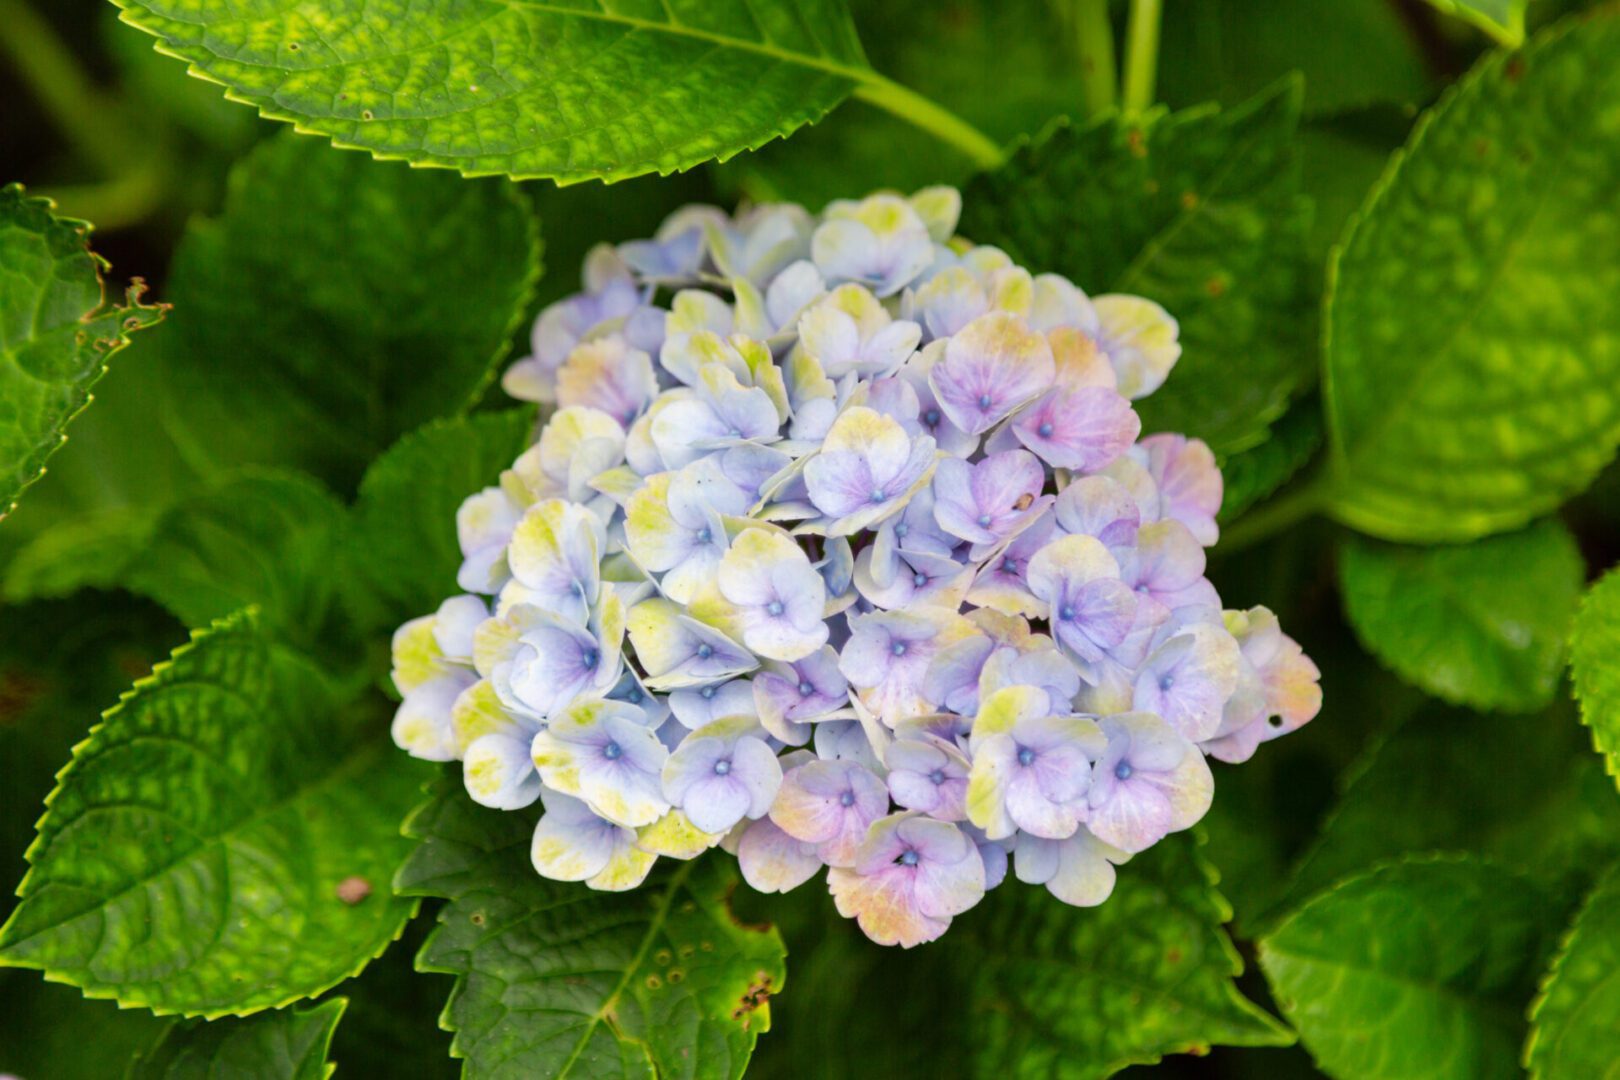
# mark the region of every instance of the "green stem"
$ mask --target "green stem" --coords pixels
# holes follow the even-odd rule
[[[855,96],[910,123],[958,149],[980,168],[989,169],[1000,165],[1003,160],[1002,149],[981,131],[943,107],[918,93],[879,74],[874,73],[856,87]]]
[[[1141,113],[1154,103],[1162,0],[1131,0],[1129,19],[1127,25],[1125,49],[1126,53],[1123,96],[1123,111],[1128,114]]]
[[[61,131],[73,142],[83,156],[109,175],[116,175],[127,166],[133,143],[116,123],[117,111],[94,85],[49,24],[22,0],[0,0],[0,51],[9,56],[14,68]]]
[[[1321,512],[1327,505],[1330,488],[1321,474],[1309,481],[1294,487],[1280,496],[1245,513],[1234,524],[1222,530],[1218,550],[1223,554],[1251,546]]]
[[[1117,74],[1112,26],[1109,19],[1107,0],[1068,0],[1080,67],[1083,112],[1087,119],[1116,107]]]

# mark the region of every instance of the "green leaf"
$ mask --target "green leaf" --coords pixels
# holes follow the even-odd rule
[[[249,1018],[183,1022],[173,1025],[158,1042],[131,1065],[127,1080],[211,1080],[216,1077],[228,1077],[232,1080],[326,1080],[335,1069],[327,1060],[328,1049],[347,1002],[339,997],[302,1009],[287,1009],[261,1013]]]
[[[1544,981],[1531,1014],[1531,1030],[1525,1049],[1525,1064],[1534,1080],[1585,1080],[1616,1075],[1615,1033],[1620,1030],[1620,950],[1620,864],[1614,865],[1598,883],[1575,918]]]
[[[1242,101],[1291,71],[1304,75],[1306,112],[1312,114],[1336,113],[1373,102],[1389,102],[1407,106],[1425,103],[1435,86],[1420,40],[1409,28],[1401,10],[1386,0],[1166,0],[1163,8],[1159,80],[1160,98],[1173,106],[1191,106],[1213,99],[1228,104]]]
[[[741,1077],[757,1037],[770,1027],[769,996],[783,986],[785,949],[775,929],[740,924],[731,912],[728,897],[739,881],[731,859],[710,856],[655,873],[643,887],[627,893],[603,893],[538,877],[527,853],[535,815],[480,809],[453,780],[442,783],[405,826],[421,842],[395,881],[400,893],[448,898],[417,967],[458,976],[443,1021],[456,1032],[452,1053],[465,1059],[465,1077],[524,1075],[591,1078],[618,1076]]]
[[[20,494],[43,474],[47,458],[65,441],[67,424],[89,403],[91,386],[107,371],[107,359],[128,343],[128,334],[160,321],[164,308],[140,304],[141,283],[131,286],[123,306],[106,301],[101,274],[107,264],[88,248],[89,224],[55,216],[49,199],[27,197],[19,184],[0,187],[0,519],[14,507]]]
[[[1593,746],[1604,757],[1607,771],[1620,783],[1620,570],[1612,570],[1587,593],[1576,617],[1571,644],[1571,665],[1575,695],[1580,704],[1582,722],[1590,729]]]
[[[536,221],[515,186],[492,181],[475,182],[327,151],[321,144],[285,133],[260,145],[234,172],[223,216],[191,228],[177,250],[169,293],[179,313],[160,357],[174,435],[217,466],[246,463],[299,466],[348,491],[365,464],[405,433],[432,419],[467,408],[482,393],[526,306],[539,270]]]
[[[1233,453],[1264,440],[1267,425],[1284,411],[1291,395],[1309,376],[1314,330],[1314,302],[1303,253],[1310,209],[1300,195],[1295,133],[1301,96],[1298,80],[1286,80],[1245,105],[1223,111],[1212,106],[1125,122],[1111,118],[1084,129],[1061,124],[1015,154],[1001,169],[977,177],[965,190],[961,232],[975,241],[997,245],[1032,270],[1062,272],[1091,294],[1127,291],[1158,301],[1180,322],[1183,356],[1165,386],[1138,404],[1146,431],[1179,431],[1206,439],[1219,454]]]
[[[1523,44],[1525,33],[1525,11],[1529,0],[1427,0],[1430,4],[1439,10],[1469,23],[1485,31],[1502,44],[1512,48]]]
[[[333,592],[341,580],[329,570],[337,555],[347,511],[323,486],[306,476],[284,471],[246,470],[227,477],[210,489],[181,499],[157,513],[118,511],[67,521],[44,532],[22,549],[5,573],[4,595],[11,602],[66,595],[84,587],[121,587],[161,603],[187,625],[204,625],[249,605],[258,605],[267,623],[301,646],[313,645],[332,613]]]
[[[423,8],[405,1],[308,0],[245,12],[230,0],[196,0],[179,8],[152,0],[118,0],[125,20],[160,38],[161,48],[190,62],[194,73],[223,85],[229,97],[257,107],[261,114],[383,158],[457,169],[468,175],[507,174],[517,178],[618,179],[655,171],[666,174],[762,144],[821,118],[859,84],[873,79],[842,0],[674,0],[651,4],[579,0],[472,0]]]
[[[1363,645],[1402,678],[1453,704],[1527,712],[1546,706],[1555,694],[1563,671],[1567,638],[1586,569],[1573,535],[1554,517],[1515,533],[1499,535],[1464,545],[1418,548],[1348,537],[1340,549],[1340,575],[1348,617]]]
[[[1594,869],[1620,850],[1620,805],[1596,760],[1587,751],[1569,705],[1561,703],[1539,716],[1481,715],[1435,705],[1411,717],[1388,736],[1376,742],[1347,771],[1348,780],[1337,805],[1300,858],[1279,908],[1291,907],[1340,880],[1403,855],[1440,851],[1472,853],[1523,871],[1560,899],[1574,899],[1589,885]]]
[[[1517,1052],[1524,1030],[1522,1014],[1544,948],[1546,910],[1538,890],[1528,881],[1482,860],[1408,860],[1377,869],[1319,894],[1259,943],[1260,961],[1279,1003],[1321,1069],[1346,1080],[1487,1080],[1518,1075]]]
[[[365,582],[369,600],[381,603],[385,610],[376,616],[378,625],[393,624],[435,609],[455,588],[456,575],[462,559],[456,532],[456,511],[467,497],[492,484],[526,447],[536,420],[533,412],[524,408],[436,422],[403,438],[369,468],[361,484],[347,547],[353,566],[350,572]]]
[[[1620,442],[1620,310],[1610,300],[1620,288],[1620,158],[1612,150],[1620,131],[1620,69],[1611,62],[1620,46],[1620,18],[1596,16],[1563,24],[1541,35],[1522,53],[1489,55],[1419,124],[1403,155],[1371,196],[1330,265],[1326,339],[1326,402],[1336,475],[1332,512],[1348,525],[1387,539],[1415,541],[1466,540],[1527,524],[1591,482]]]
[[[1121,867],[1114,894],[1094,910],[1069,908],[1042,889],[1010,884],[992,893],[955,928],[949,947],[961,952],[973,995],[964,1015],[973,1026],[974,1075],[1003,1078],[1012,1064],[1020,1076],[1105,1077],[1130,1064],[1158,1062],[1165,1054],[1205,1052],[1212,1045],[1277,1046],[1293,1042],[1285,1027],[1240,994],[1233,981],[1244,966],[1222,927],[1232,910],[1215,888],[1217,876],[1188,836],[1164,841]]]
[[[1298,403],[1273,425],[1269,436],[1261,443],[1227,459],[1221,466],[1224,486],[1224,494],[1218,520],[1223,524],[1236,520],[1248,509],[1278,489],[1297,473],[1316,453],[1323,441],[1323,427],[1319,405],[1314,397]]]
[[[255,613],[243,612],[200,632],[123,699],[76,749],[42,817],[16,911],[0,931],[0,963],[42,969],[49,978],[78,986],[89,996],[168,1013],[213,1016],[272,1008],[319,993],[359,970],[397,935],[416,905],[388,894],[388,878],[410,847],[397,830],[421,773],[378,735],[385,723],[373,710],[342,704],[315,665],[269,639]],[[338,897],[338,886],[353,877],[370,883],[372,895],[351,906]]]

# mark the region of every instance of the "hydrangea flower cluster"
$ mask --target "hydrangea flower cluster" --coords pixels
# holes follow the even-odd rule
[[[1227,612],[1204,573],[1223,488],[1213,455],[1202,442],[1169,433],[1142,438],[1132,403],[1161,386],[1180,353],[1175,320],[1142,297],[1087,295],[1060,275],[1030,275],[1000,250],[954,238],[961,197],[949,188],[831,203],[818,218],[793,205],[761,205],[732,216],[701,205],[676,212],[651,239],[592,251],[581,292],[546,308],[533,329],[533,353],[506,372],[507,392],[550,408],[536,443],[458,512],[462,594],[396,632],[393,677],[403,697],[392,731],[400,746],[425,760],[461,760],[469,796],[494,809],[543,805],[531,852],[539,874],[611,891],[636,887],[659,856],[686,860],[721,844],[755,889],[786,892],[826,870],[835,905],[877,942],[908,946],[935,939],[1009,872],[1077,906],[1104,902],[1119,864],[1204,815],[1214,792],[1208,757],[1239,763],[1319,710],[1318,671],[1265,608]]]

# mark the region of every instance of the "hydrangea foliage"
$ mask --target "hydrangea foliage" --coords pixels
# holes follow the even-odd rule
[[[592,251],[580,292],[544,310],[534,326],[532,353],[506,372],[506,390],[547,410],[537,438],[490,489],[470,494],[458,515],[462,591],[394,635],[395,742],[420,759],[462,762],[469,797],[505,811],[542,803],[531,854],[540,875],[615,891],[638,886],[658,858],[690,859],[718,845],[734,853],[754,889],[784,892],[825,874],[835,905],[877,942],[910,946],[935,939],[1009,874],[1078,906],[1102,904],[1130,856],[1199,821],[1214,797],[1210,758],[1236,764],[1319,709],[1318,671],[1267,609],[1227,610],[1205,574],[1205,549],[1216,542],[1223,481],[1207,445],[1172,433],[1144,436],[1133,403],[1164,384],[1181,352],[1175,318],[1139,296],[1089,296],[1060,275],[1030,273],[999,250],[955,237],[960,195],[934,188],[830,203],[818,216],[792,205],[682,209],[650,239]]]

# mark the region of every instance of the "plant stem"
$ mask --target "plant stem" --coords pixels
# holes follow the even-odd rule
[[[1115,107],[1117,76],[1112,25],[1109,21],[1107,0],[1070,0],[1071,15],[1080,67],[1083,111],[1087,119]]]
[[[1276,498],[1244,514],[1232,525],[1223,530],[1219,542],[1219,549],[1223,554],[1253,545],[1287,528],[1315,515],[1325,507],[1328,500],[1329,489],[1323,475],[1319,474],[1305,483],[1298,485]]]
[[[943,107],[920,94],[881,75],[875,73],[856,87],[855,96],[910,123],[958,149],[980,168],[989,169],[1000,165],[1003,159],[1002,149],[981,131]]]
[[[1123,111],[1127,114],[1141,113],[1152,105],[1155,97],[1156,70],[1162,5],[1161,0],[1131,0],[1125,47],[1126,54],[1123,95]]]
[[[127,166],[133,142],[115,120],[119,113],[94,85],[49,24],[22,0],[0,0],[0,50],[9,56],[15,69],[59,129],[70,139],[82,155],[107,174],[116,175]]]

